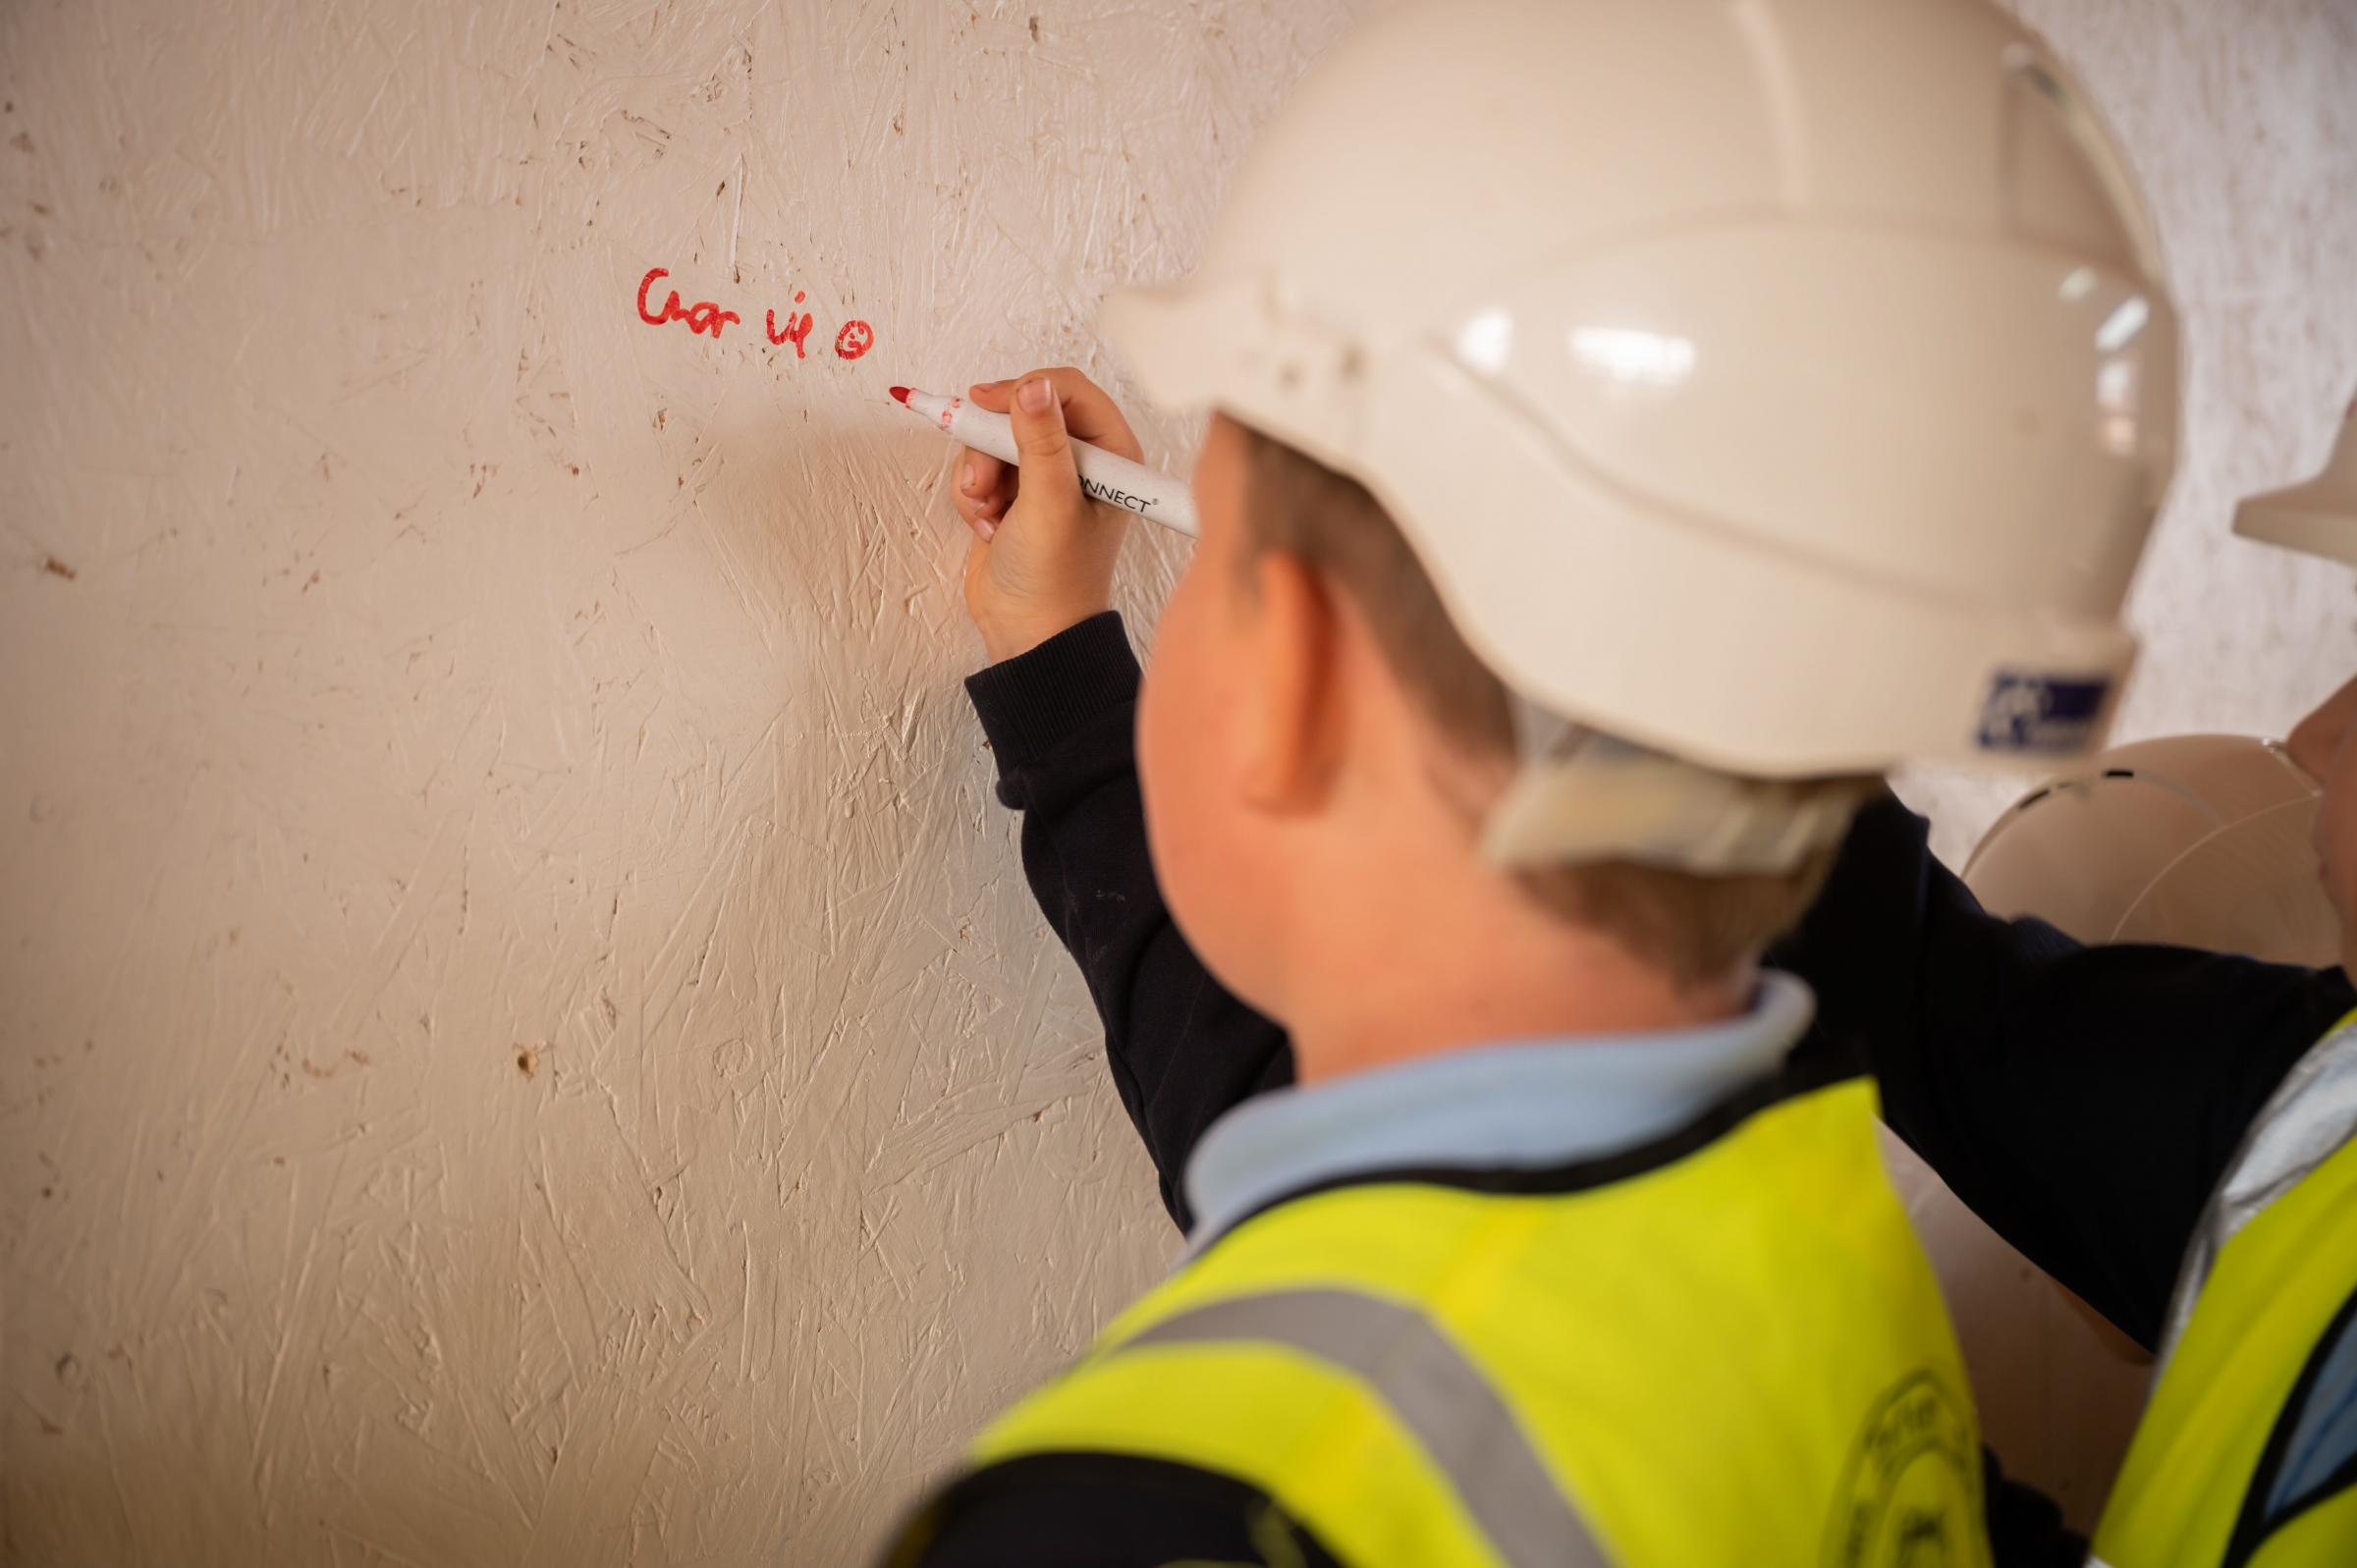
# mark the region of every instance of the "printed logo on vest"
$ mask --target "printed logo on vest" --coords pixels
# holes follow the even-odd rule
[[[1976,742],[1984,750],[2023,752],[2065,752],[2081,749],[2092,743],[2113,683],[2106,676],[2079,677],[2000,670],[1994,676],[1981,713]]]
[[[1977,1568],[1986,1561],[1978,1440],[1966,1407],[1928,1370],[1902,1378],[1876,1402],[1850,1454],[1829,1525],[1823,1562],[1830,1568]]]

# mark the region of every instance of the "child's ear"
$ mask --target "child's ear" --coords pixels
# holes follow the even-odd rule
[[[1245,640],[1255,665],[1245,689],[1243,787],[1247,803],[1273,813],[1290,814],[1315,808],[1324,798],[1337,761],[1337,613],[1324,578],[1295,555],[1264,550],[1252,568],[1256,601],[1247,609]]]

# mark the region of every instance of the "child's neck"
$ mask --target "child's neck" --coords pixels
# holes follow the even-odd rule
[[[1303,986],[1286,1007],[1299,1081],[1308,1084],[1483,1046],[1525,1040],[1562,1041],[1699,1027],[1739,1015],[1750,1006],[1757,969],[1748,964],[1707,983],[1682,988],[1607,937],[1575,932],[1516,949],[1511,944],[1476,950],[1399,952],[1391,961],[1334,965],[1324,969],[1334,982]]]

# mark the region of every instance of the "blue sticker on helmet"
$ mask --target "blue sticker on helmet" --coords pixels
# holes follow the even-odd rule
[[[2092,745],[2113,684],[2109,676],[2069,676],[2001,671],[1995,676],[1980,718],[1977,742],[1982,749],[2023,752],[2069,752]]]

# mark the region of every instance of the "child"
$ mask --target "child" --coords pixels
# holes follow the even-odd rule
[[[1197,282],[1176,298],[1124,310],[1116,334],[1165,393],[1218,405],[1194,476],[1203,539],[1164,613],[1138,714],[1138,775],[1159,881],[1186,940],[1233,996],[1289,1030],[1300,1085],[1229,1110],[1186,1160],[1191,1261],[1115,1324],[1090,1357],[983,1434],[969,1470],[911,1522],[893,1560],[933,1564],[1986,1561],[1977,1434],[1936,1286],[1878,1166],[1871,1089],[1786,1066],[1812,1026],[1808,988],[1757,960],[1808,904],[1875,771],[1903,756],[2090,744],[2126,644],[2111,622],[2166,465],[2174,345],[2140,215],[2100,134],[2019,29],[1977,3],[1891,8],[1487,0],[1399,7],[1321,67],[1247,167]],[[1084,510],[1067,440],[1137,450],[1105,395],[1069,370],[974,389],[1015,419],[1021,475],[970,458],[959,507],[978,533],[966,594],[993,660],[1045,654],[1104,603],[1121,529]],[[1016,803],[1024,740],[1066,715],[1011,707],[991,724]],[[2110,357],[2113,422],[2062,417]],[[1629,147],[1609,138],[1639,113],[1672,130]],[[1059,871],[1026,835],[1035,886]],[[2132,299],[2137,330],[2097,337]],[[1133,1113],[1162,1086],[1123,1082]],[[1938,484],[1988,474],[1969,501]]]

